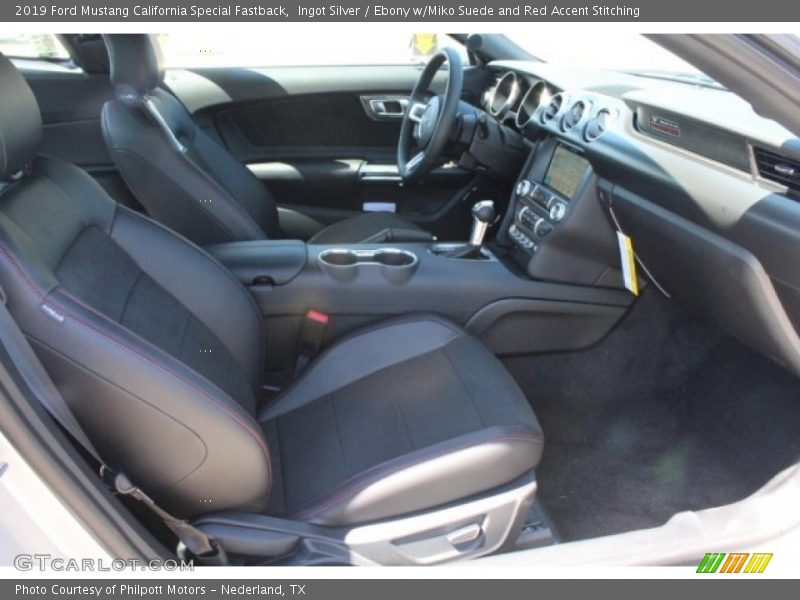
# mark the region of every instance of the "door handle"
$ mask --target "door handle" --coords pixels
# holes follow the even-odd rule
[[[369,118],[376,120],[402,119],[404,115],[409,102],[408,98],[403,96],[361,96],[362,105]]]

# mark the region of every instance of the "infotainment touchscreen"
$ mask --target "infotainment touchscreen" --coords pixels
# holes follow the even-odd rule
[[[571,200],[589,165],[587,160],[564,145],[558,144],[555,150],[544,179],[545,184]]]

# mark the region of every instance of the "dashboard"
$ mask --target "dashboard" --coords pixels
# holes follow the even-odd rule
[[[664,293],[711,317],[735,336],[800,375],[800,255],[800,140],[780,125],[757,115],[746,102],[726,90],[620,73],[560,67],[545,63],[507,61],[491,63],[492,82],[480,98],[481,107],[499,122],[518,131],[526,139],[531,152],[516,180],[496,242],[507,250],[511,261],[528,277],[588,286],[623,287],[617,231],[631,237],[642,285],[654,284]]]

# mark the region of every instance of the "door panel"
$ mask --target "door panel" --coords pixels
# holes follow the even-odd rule
[[[367,115],[357,94],[326,93],[265,99],[255,103],[240,104],[217,111],[213,116],[214,122],[225,142],[235,155],[246,162],[252,162],[288,158],[299,153],[304,158],[319,157],[342,158],[349,154],[351,158],[360,158],[390,161],[399,135],[399,122],[371,120]]]
[[[220,100],[235,103],[253,102],[281,97],[311,95],[337,92],[354,94],[363,93],[381,94],[386,93],[409,94],[422,70],[420,65],[368,66],[307,66],[256,68],[252,69],[234,68],[170,69],[167,74],[166,82],[194,113],[220,104]],[[445,80],[443,75],[439,73],[434,82],[434,87],[441,91]]]
[[[401,121],[393,115],[376,115],[369,99],[401,100],[409,94],[422,69],[418,64],[386,67],[364,66],[342,67],[284,67],[265,69],[215,69],[169,70],[166,80],[171,90],[192,110],[196,120],[264,181],[280,205],[293,208],[328,224],[362,210],[365,203],[393,203],[397,210],[444,237],[462,234],[463,220],[453,218],[449,211],[458,207],[459,194],[472,179],[471,174],[455,169],[440,170],[419,185],[401,186],[396,173],[396,148]],[[465,99],[474,102],[486,82],[486,72],[469,66],[465,73]],[[434,82],[434,90],[442,91],[445,80],[441,73]],[[397,106],[387,104],[388,113],[397,112]],[[447,230],[457,224],[458,232]]]

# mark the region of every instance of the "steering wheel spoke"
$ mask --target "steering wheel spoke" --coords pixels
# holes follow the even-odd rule
[[[415,171],[418,166],[425,160],[425,152],[418,152],[408,161],[406,165],[409,172]]]
[[[419,102],[414,102],[416,103],[411,104],[408,110],[408,118],[413,122],[418,124],[422,121],[423,115],[427,106],[427,104]]]

